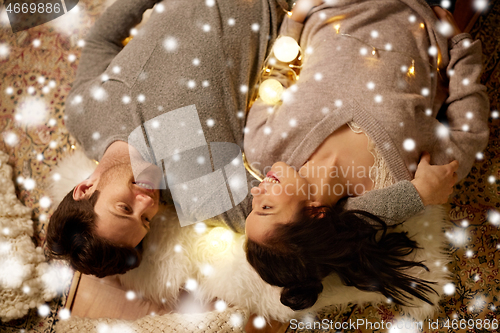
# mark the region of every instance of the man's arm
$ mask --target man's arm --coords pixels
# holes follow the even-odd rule
[[[159,0],[119,0],[109,7],[95,23],[88,34],[85,39],[85,46],[82,52],[73,88],[74,89],[85,82],[95,78],[103,73],[114,58],[123,48],[122,41],[130,35],[130,30],[135,26],[141,22],[143,13],[148,9],[153,7]]]

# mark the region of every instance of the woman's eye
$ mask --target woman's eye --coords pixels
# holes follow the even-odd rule
[[[263,206],[263,209],[271,209],[271,207],[269,206]]]

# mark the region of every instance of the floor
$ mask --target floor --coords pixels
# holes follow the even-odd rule
[[[81,49],[79,42],[103,10],[106,1],[82,0],[78,5],[80,10],[43,25],[15,34],[11,33],[4,11],[0,16],[0,128],[1,132],[0,149],[9,153],[18,185],[18,196],[23,203],[33,209],[37,241],[41,246],[44,242],[45,226],[54,207],[40,206],[40,199],[46,195],[45,188],[50,170],[76,143],[64,127],[64,103],[76,70]],[[498,118],[490,118],[491,138],[482,160],[478,160],[468,177],[456,186],[454,196],[448,205],[450,218],[457,228],[466,232],[468,242],[463,246],[453,248],[454,259],[448,266],[456,282],[456,293],[442,300],[440,313],[433,319],[500,319],[499,299],[500,289],[499,266],[500,262],[499,249],[500,232],[497,226],[488,222],[488,212],[500,211],[500,122]],[[68,297],[67,306],[72,306],[72,314],[95,318],[101,316],[132,319],[154,312],[158,314],[168,313],[171,309],[156,306],[140,299],[127,300],[127,290],[122,290],[113,278],[102,280],[82,275],[76,292],[73,296],[70,285],[62,297],[50,302],[51,314],[44,318],[38,316],[35,308],[27,317],[7,323],[0,323],[1,332],[51,332],[59,310],[64,307]],[[486,68],[481,81],[487,86],[491,102],[491,110],[498,110],[498,92],[500,88],[500,46],[493,40],[500,35],[500,2],[491,2],[490,14],[479,16],[470,11],[472,0],[460,0],[457,4],[457,18],[461,27],[469,27],[475,37],[482,40]],[[361,318],[374,322],[393,320],[398,314],[397,309],[386,307],[361,306],[354,304],[342,314],[326,310],[318,315],[318,319],[328,319],[338,321],[355,320]],[[22,110],[31,124],[16,121],[14,115]],[[266,328],[267,332],[283,331],[283,324]],[[457,332],[461,330],[438,329],[426,332]],[[475,17],[477,21],[474,27],[468,22]],[[481,332],[476,324],[470,332]],[[288,328],[287,332],[307,332]],[[34,187],[32,182],[23,182],[28,179],[34,180]],[[467,227],[462,224],[464,220],[468,221]],[[362,330],[356,332],[371,332],[371,330]],[[29,110],[37,110],[33,115]]]

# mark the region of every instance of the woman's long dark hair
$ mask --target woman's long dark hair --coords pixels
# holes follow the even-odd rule
[[[379,292],[397,304],[410,305],[411,295],[432,305],[426,294],[431,292],[436,293],[430,282],[410,276],[403,271],[414,266],[429,269],[421,262],[416,262],[403,258],[419,248],[416,242],[408,238],[406,232],[387,233],[388,226],[381,218],[367,212],[356,210],[344,211],[336,207],[322,207],[318,208],[306,208],[298,220],[290,223],[278,225],[266,239],[263,245],[248,239],[246,245],[247,259],[266,283],[284,288],[281,294],[281,302],[295,311],[311,307],[317,300],[323,289],[322,280],[331,273],[336,273],[346,285],[355,287],[361,290]],[[372,220],[373,224],[367,221]]]

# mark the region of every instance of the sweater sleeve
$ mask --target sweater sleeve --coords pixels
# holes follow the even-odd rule
[[[345,210],[362,210],[373,214],[381,218],[389,225],[397,224],[403,222],[412,216],[420,212],[425,208],[419,195],[415,187],[410,181],[404,180],[382,189],[374,190],[370,191],[359,197],[351,197],[338,203]],[[372,222],[368,218],[367,222]]]
[[[460,163],[457,172],[459,180],[463,179],[469,172],[474,162],[476,153],[481,152],[486,146],[488,142],[489,132],[488,122],[489,102],[485,87],[479,81],[482,70],[482,59],[481,44],[479,40],[473,41],[468,33],[462,33],[450,39],[450,61],[447,68],[447,72],[449,76],[449,96],[447,100],[446,121],[449,127],[449,137],[437,139],[436,149],[444,150],[451,156],[450,160],[435,161],[435,164],[446,164],[455,158]]]
[[[127,141],[128,135],[134,128],[130,119],[134,107],[130,100],[133,96],[126,84],[117,80],[103,78],[102,75],[113,60],[123,48],[122,40],[129,36],[131,28],[138,24],[142,19],[143,12],[152,7],[158,0],[139,1],[133,0],[121,0],[114,3],[95,23],[86,38],[86,43],[81,55],[76,77],[66,101],[65,111],[66,119],[65,123],[69,131],[82,146],[87,156],[98,161],[111,143],[118,140]]]
[[[85,82],[93,79],[103,73],[114,58],[123,48],[122,41],[130,35],[130,29],[141,22],[143,13],[148,9],[153,7],[158,0],[119,0],[109,7],[95,23],[85,39],[85,46],[82,53],[73,87],[74,89]]]

